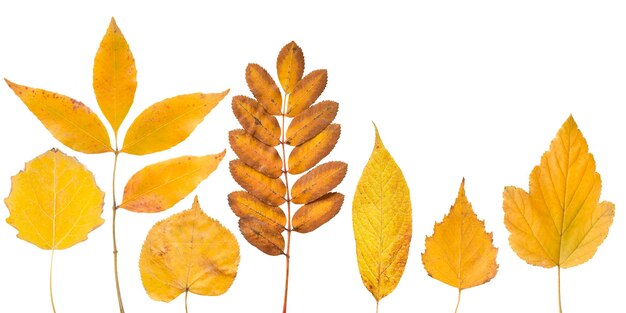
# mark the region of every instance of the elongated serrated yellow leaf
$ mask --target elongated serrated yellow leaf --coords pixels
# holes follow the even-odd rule
[[[293,119],[288,128],[286,134],[286,143],[295,146],[300,145],[319,134],[321,132],[334,120],[338,111],[338,104],[333,101],[323,101],[309,108]]]
[[[285,93],[291,93],[296,85],[302,78],[304,70],[304,57],[302,49],[293,41],[283,47],[279,53],[277,60],[277,66],[278,78]]]
[[[137,155],[143,155],[168,149],[178,144],[187,138],[191,134],[198,124],[202,122],[207,114],[230,92],[227,90],[220,93],[209,94],[197,93],[178,96],[166,99],[154,104],[142,112],[133,122],[129,128],[124,139],[123,147],[121,151],[127,153]]]
[[[255,100],[244,96],[235,96],[232,100],[232,109],[236,117],[244,129],[250,134],[262,142],[270,146],[277,146],[280,142],[281,128],[276,118],[266,112],[264,108]]]
[[[242,129],[229,131],[229,142],[232,149],[244,163],[265,175],[272,178],[278,178],[283,172],[283,163],[281,158],[276,149],[259,141]]]
[[[449,212],[440,223],[435,224],[433,235],[426,238],[426,248],[422,256],[422,261],[429,276],[460,290],[484,284],[492,279],[496,275],[498,267],[496,260],[498,249],[493,246],[493,233],[486,233],[484,222],[479,220],[465,194],[463,181],[458,192],[458,196]]]
[[[243,218],[239,220],[239,227],[242,234],[247,241],[264,253],[273,256],[284,254],[285,241],[281,233],[282,229],[274,226],[276,225],[266,223],[256,218]]]
[[[314,201],[333,189],[342,181],[346,174],[348,165],[346,163],[338,161],[334,161],[320,165],[301,177],[295,182],[291,191],[292,199],[293,203],[300,204],[306,204]]]
[[[257,198],[265,203],[274,206],[282,205],[285,201],[286,187],[283,181],[278,178],[271,178],[253,169],[242,161],[238,159],[230,162],[230,171],[232,176],[238,184]]]
[[[412,216],[409,189],[402,172],[390,154],[384,146],[376,128],[376,136],[374,148],[369,160],[364,169],[356,189],[353,202],[353,226],[356,243],[356,252],[359,269],[363,283],[378,302],[393,291],[397,285],[403,273],[406,264],[412,232]]]
[[[150,297],[155,300],[168,302],[174,299],[182,293],[188,291],[199,295],[216,296],[225,293],[230,287],[235,279],[240,258],[239,246],[233,234],[216,220],[206,215],[201,209],[196,195],[192,208],[181,212],[155,224],[150,230],[142,247],[139,263],[140,273],[144,288]]]
[[[5,202],[10,214],[6,222],[18,230],[18,237],[43,249],[52,250],[59,250],[68,248],[87,239],[88,233],[101,225],[105,221],[101,218],[104,194],[96,184],[93,174],[74,158],[68,156],[59,150],[53,149],[37,157],[26,164],[25,169],[12,177],[12,189]]]
[[[257,64],[249,64],[246,69],[246,79],[249,89],[257,100],[265,109],[269,114],[276,115],[281,115],[282,99],[280,91],[274,80],[264,68]]]
[[[109,136],[105,127],[97,115],[81,102],[63,95],[40,89],[19,85],[5,79],[7,84],[29,109],[42,123],[50,132],[55,138],[70,148],[80,152],[92,154],[95,153],[112,152]]]
[[[234,213],[240,218],[255,218],[261,221],[263,221],[269,224],[273,224],[279,228],[284,228],[286,223],[286,214],[277,206],[273,206],[265,204],[248,192],[244,191],[237,191],[229,194],[228,197],[228,203]]]
[[[300,174],[310,169],[317,164],[333,150],[339,139],[341,131],[340,125],[336,124],[332,124],[314,137],[293,149],[289,156],[288,161],[289,168],[288,171],[291,174]]]
[[[315,70],[304,77],[295,87],[292,93],[290,94],[286,114],[289,117],[295,117],[305,110],[314,103],[324,90],[327,83],[327,71],[322,69],[323,70]]]
[[[137,87],[135,61],[128,44],[113,18],[112,18],[106,33],[103,38],[94,60],[93,77],[93,86],[98,104],[103,113],[116,133],[127,114],[133,102],[136,88]]]
[[[293,230],[302,233],[308,233],[318,228],[330,220],[339,212],[344,200],[343,194],[331,192],[325,195],[316,200],[305,205],[296,211],[292,219],[292,224]]]
[[[589,151],[587,143],[571,115],[558,132],[549,149],[542,157],[540,165],[535,167],[530,176],[530,193],[514,187],[505,187],[503,207],[505,214],[505,225],[510,232],[509,243],[518,256],[530,264],[545,267],[554,267],[567,268],[581,264],[592,258],[599,246],[606,237],[615,213],[614,205],[609,202],[599,202],[601,187],[600,175],[596,171],[595,160]]]
[[[215,170],[225,155],[225,150],[218,154],[202,156],[184,156],[160,162],[147,166],[136,173],[129,179],[124,189],[123,200],[119,207],[135,212],[141,212],[150,213],[159,212],[170,208],[189,194],[204,180]]]

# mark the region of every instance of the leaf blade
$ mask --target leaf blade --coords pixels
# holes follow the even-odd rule
[[[336,187],[342,181],[346,174],[348,165],[346,163],[338,161],[332,161],[318,166],[298,179],[294,184],[291,190],[292,202],[298,204],[307,204],[316,200]]]
[[[262,252],[271,256],[274,256],[284,254],[285,241],[280,229],[277,228],[263,222],[255,218],[243,218],[239,220],[239,227],[242,234],[247,241]]]
[[[314,137],[293,149],[288,158],[288,163],[289,167],[288,172],[291,174],[300,174],[310,169],[318,163],[332,151],[338,142],[341,132],[341,127],[337,124],[332,124]]]
[[[295,87],[289,97],[286,114],[289,117],[294,117],[301,113],[314,103],[324,90],[327,83],[327,71],[323,69],[313,71],[305,76]]]
[[[249,89],[257,100],[265,109],[269,114],[276,115],[280,115],[282,107],[282,97],[277,85],[268,72],[262,67],[260,65],[251,63],[246,67],[246,79]]]
[[[243,96],[235,96],[232,100],[232,110],[239,122],[246,131],[262,142],[270,146],[277,146],[280,142],[281,131],[277,118],[267,113],[263,107],[255,100],[251,98]]]
[[[301,79],[303,75],[305,62],[302,49],[293,41],[291,41],[280,50],[277,60],[277,71],[280,83],[285,93],[291,93],[296,85]]]
[[[275,179],[269,177],[255,170],[244,163],[243,161],[237,159],[230,162],[229,166],[231,175],[239,185],[256,197],[258,199],[269,205],[276,206],[283,204],[285,201],[286,187],[283,181],[277,178]]]
[[[229,131],[229,141],[231,148],[244,163],[265,175],[271,178],[277,178],[281,176],[283,172],[283,162],[277,150],[259,141],[242,129]]]
[[[315,230],[326,223],[338,213],[344,201],[344,196],[340,193],[336,193],[332,192],[325,195],[316,200],[305,205],[298,209],[292,218],[292,226],[293,230],[302,233],[307,233]]]
[[[284,229],[286,224],[286,214],[277,206],[268,205],[259,200],[247,191],[236,191],[230,193],[228,196],[228,203],[235,215],[242,219],[245,218],[255,218],[257,219]]]
[[[333,101],[322,101],[309,108],[294,118],[289,125],[286,134],[286,143],[295,146],[300,145],[313,138],[325,129],[334,119],[338,111],[338,103]]]

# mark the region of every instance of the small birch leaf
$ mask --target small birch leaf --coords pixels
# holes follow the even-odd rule
[[[113,151],[106,128],[97,115],[81,102],[60,94],[55,93],[41,89],[32,88],[16,84],[5,79],[7,84],[29,109],[42,123],[50,132],[55,138],[70,148],[79,152],[91,154],[107,152]]]
[[[284,254],[285,243],[284,238],[281,234],[282,229],[280,229],[255,218],[243,218],[239,220],[239,227],[242,234],[247,241],[264,253],[273,256]]]
[[[456,201],[442,221],[435,224],[433,235],[426,238],[426,248],[422,256],[422,261],[425,269],[431,277],[460,290],[484,284],[492,279],[496,275],[498,267],[496,260],[498,249],[493,246],[493,234],[485,231],[484,222],[479,220],[465,194],[463,181],[460,187]]]
[[[160,162],[147,166],[132,176],[125,186],[124,191],[123,200],[119,207],[135,212],[150,213],[159,212],[170,208],[189,194],[204,180],[215,170],[225,155],[225,150],[218,154],[202,156],[184,156]]]
[[[178,144],[187,138],[199,124],[203,121],[205,117],[229,92],[229,90],[219,93],[209,94],[197,93],[177,96],[169,98],[154,104],[142,112],[133,122],[129,128],[125,137],[122,152],[137,155],[143,155],[161,151],[168,149]]]
[[[372,294],[377,302],[392,292],[399,282],[406,264],[412,231],[412,218],[410,196],[408,187],[401,170],[383,144],[376,128],[376,135],[374,148],[359,180],[353,200],[353,226],[356,243],[356,250],[358,265],[362,280],[365,286]]]
[[[240,258],[239,246],[233,234],[216,220],[206,215],[201,209],[196,195],[192,208],[176,214],[154,225],[149,232],[143,245],[140,256],[139,265],[142,282],[147,293],[154,300],[169,302],[184,292],[188,291],[199,295],[210,296],[217,296],[226,292],[232,284],[235,278]]]
[[[615,206],[609,202],[599,202],[601,190],[601,180],[592,154],[588,150],[588,144],[571,115],[562,126],[551,143],[550,148],[541,158],[540,164],[533,169],[530,176],[530,193],[515,187],[505,187],[503,206],[505,214],[505,225],[510,232],[509,243],[518,256],[530,264],[549,268],[555,266],[566,268],[582,264],[591,259],[607,235],[615,213]]]
[[[259,103],[263,106],[268,113],[274,115],[281,115],[282,99],[280,91],[274,80],[265,69],[257,64],[249,64],[246,69],[246,80],[250,90]]]
[[[255,100],[244,96],[235,96],[232,100],[232,109],[239,122],[246,131],[260,141],[270,146],[277,146],[280,142],[281,128],[276,118],[266,112],[264,108]]]
[[[334,217],[339,211],[344,201],[344,194],[332,192],[327,194],[316,200],[299,208],[293,216],[292,223],[293,230],[302,233],[308,233],[320,227]]]
[[[5,203],[9,210],[10,215],[7,219],[7,223],[18,230],[17,237],[46,250],[59,250],[68,248],[87,239],[88,233],[101,225],[105,221],[101,218],[104,194],[96,184],[93,174],[74,158],[69,156],[58,150],[52,149],[26,163],[25,169],[11,178],[12,188],[9,196],[5,199]]]
[[[133,102],[135,93],[137,87],[135,61],[128,44],[113,18],[112,18],[106,33],[103,38],[94,60],[93,77],[93,87],[98,104],[103,113],[116,133],[127,114]]]
[[[286,93],[291,93],[296,85],[302,78],[304,70],[304,57],[302,49],[293,41],[283,47],[280,51],[277,60],[277,70],[280,83]]]

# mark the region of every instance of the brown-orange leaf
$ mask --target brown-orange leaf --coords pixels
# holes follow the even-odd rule
[[[318,166],[298,179],[293,186],[291,193],[293,203],[300,204],[307,204],[314,201],[333,189],[343,180],[347,172],[347,164],[339,161],[333,161]]]
[[[277,66],[278,78],[285,93],[291,93],[296,85],[302,78],[304,70],[304,57],[302,49],[293,41],[283,47],[280,51],[277,60]]]
[[[271,178],[278,178],[284,172],[282,171],[283,163],[276,149],[259,141],[242,129],[229,131],[229,142],[232,149],[244,163],[265,175]]]
[[[319,134],[321,132],[334,120],[338,111],[338,104],[333,101],[322,101],[309,108],[292,120],[286,132],[286,143],[295,146],[300,145]]]
[[[282,230],[270,224],[261,221],[255,218],[242,218],[239,222],[239,227],[242,234],[248,242],[266,254],[273,256],[283,254],[285,243],[284,238],[281,233]]]
[[[280,115],[282,107],[282,99],[280,91],[274,80],[265,69],[257,64],[249,64],[246,69],[246,79],[249,89],[269,114],[276,115]]]
[[[244,191],[236,191],[228,194],[228,203],[234,213],[240,218],[255,218],[257,219],[284,229],[286,222],[286,217],[284,212],[277,206],[268,205],[262,202],[248,192]]]
[[[320,227],[334,217],[339,211],[344,201],[344,196],[340,193],[331,192],[312,202],[303,206],[297,210],[292,219],[292,224],[293,230],[302,233],[308,233]]]
[[[323,131],[311,139],[293,149],[288,158],[289,172],[291,174],[300,174],[310,169],[317,164],[332,151],[339,139],[341,131],[340,125],[336,124],[331,124]]]
[[[294,117],[301,113],[314,103],[324,90],[327,83],[327,71],[323,69],[321,70],[315,70],[304,77],[295,87],[293,91],[289,96],[288,105],[286,113],[287,117]]]
[[[235,96],[232,100],[232,109],[239,122],[247,132],[262,142],[270,146],[275,146],[279,144],[281,132],[280,125],[275,117],[267,113],[263,107],[255,100],[245,96]]]
[[[230,162],[230,171],[232,176],[238,184],[260,200],[270,205],[274,205],[275,206],[283,204],[285,201],[286,187],[283,181],[279,178],[271,178],[255,170],[251,167],[247,165],[242,161],[237,159]]]

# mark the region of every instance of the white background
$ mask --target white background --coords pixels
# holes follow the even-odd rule
[[[462,177],[466,178],[467,195],[499,247],[497,276],[488,284],[464,291],[460,312],[557,312],[556,270],[529,266],[510,250],[504,225],[501,194],[506,184],[528,188],[528,175],[566,118],[572,113],[587,139],[603,180],[602,199],[616,203],[616,217],[608,237],[590,262],[562,272],[564,312],[623,312],[624,255],[626,187],[626,126],[623,108],[626,100],[626,5],[621,1],[415,1],[411,2],[269,1],[208,1],[165,5],[156,0],[128,4],[123,1],[81,1],[63,3],[2,0],[0,7],[0,75],[18,83],[59,92],[84,102],[100,115],[91,86],[93,58],[111,17],[115,17],[134,53],[139,76],[135,103],[120,131],[122,136],[133,118],[149,105],[172,95],[194,92],[215,92],[230,88],[231,92],[185,142],[170,150],[145,157],[121,156],[118,171],[119,195],[128,177],[145,165],[179,155],[216,153],[227,147],[227,131],[238,127],[230,107],[231,95],[250,95],[243,76],[247,62],[259,63],[275,75],[275,59],[282,46],[293,39],[305,50],[306,72],[323,67],[329,70],[329,84],[321,98],[340,102],[337,120],[342,126],[342,137],[328,159],[349,162],[349,173],[338,189],[346,195],[346,203],[337,217],[313,233],[293,236],[289,312],[374,312],[375,302],[361,282],[356,262],[351,216],[351,200],[359,177],[373,146],[372,120],[378,124],[383,140],[408,179],[413,206],[413,239],[404,276],[395,291],[381,302],[380,312],[453,312],[457,290],[428,277],[421,263],[424,241],[455,199]],[[58,312],[117,312],[112,265],[110,191],[112,155],[86,155],[72,151],[55,140],[6,85],[0,84],[0,132],[1,136],[0,193],[4,199],[10,191],[10,177],[22,169],[25,162],[55,146],[76,157],[95,173],[99,186],[106,191],[105,224],[91,233],[89,240],[56,254],[54,289]],[[190,312],[280,312],[282,305],[284,258],[266,256],[248,244],[237,230],[237,219],[227,205],[226,194],[239,188],[229,175],[227,162],[236,157],[230,149],[220,167],[196,190],[204,210],[234,232],[241,245],[240,271],[231,289],[221,297],[189,296]],[[48,253],[16,238],[16,229],[0,222],[0,312],[50,312],[48,296]],[[120,277],[127,312],[184,312],[182,296],[168,304],[150,300],[142,287],[137,264],[139,252],[147,231],[156,222],[191,206],[193,194],[168,211],[156,214],[137,214],[121,210],[118,216]],[[1,209],[0,220],[8,217],[8,210]]]

